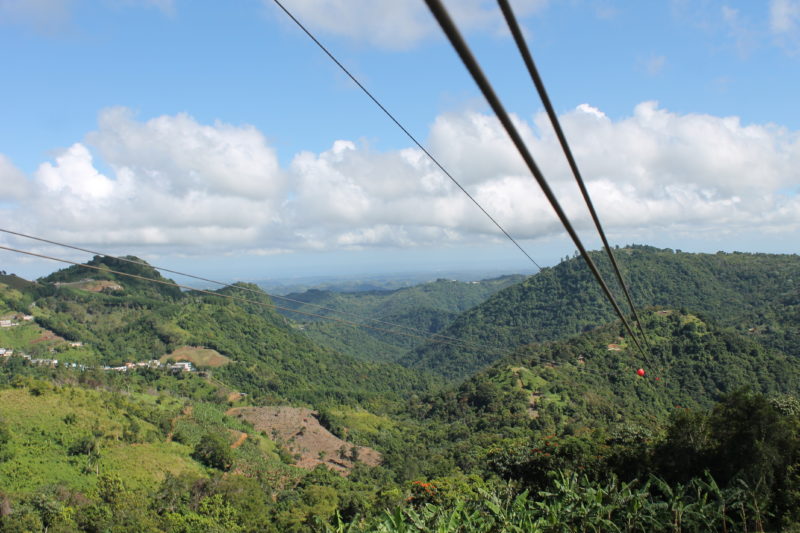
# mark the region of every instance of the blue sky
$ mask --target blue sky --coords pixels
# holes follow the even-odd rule
[[[529,263],[414,149],[408,141],[269,0],[205,1],[157,0],[0,0],[0,63],[4,75],[0,100],[0,215],[6,228],[117,254],[134,253],[155,263],[228,279],[435,269],[529,269]],[[800,108],[796,103],[800,78],[800,0],[762,2],[527,0],[511,3],[520,14],[534,54],[613,243],[645,243],[697,251],[733,250],[796,253],[800,235]],[[288,6],[524,245],[541,264],[550,264],[574,250],[421,1],[285,0]],[[504,30],[494,1],[465,0],[448,3],[505,103],[518,119],[533,151],[590,246],[597,245],[513,44]],[[4,269],[35,277],[59,265],[25,260],[3,252]],[[82,261],[85,257],[0,235],[0,243]]]

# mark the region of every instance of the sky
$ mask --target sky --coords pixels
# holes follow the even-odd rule
[[[224,280],[447,270],[531,272],[536,268],[270,0],[0,0],[0,227],[113,255],[134,254],[154,264]],[[700,252],[732,251],[798,253],[800,229],[800,0],[739,1],[683,0],[511,0],[612,245],[636,243]],[[422,0],[284,0],[285,6],[315,34],[525,249],[540,265],[551,265],[576,249]],[[445,1],[588,248],[600,247],[589,216],[495,2],[480,0]],[[33,279],[65,265],[0,250],[0,269]],[[78,261],[90,255],[0,233],[0,245]]]

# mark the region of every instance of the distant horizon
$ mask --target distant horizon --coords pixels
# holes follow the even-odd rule
[[[454,270],[524,271],[534,267],[470,200],[271,1],[229,2],[56,0],[0,2],[0,41],[6,82],[0,108],[0,227],[115,255],[133,254],[161,266],[223,280]],[[688,251],[798,252],[800,244],[800,110],[796,104],[800,73],[800,0],[681,2],[557,2],[537,0],[514,6],[560,122],[611,244],[638,242]],[[423,1],[312,1],[284,0],[289,8],[542,267],[552,265],[576,248]],[[592,221],[515,45],[494,1],[447,2],[450,10],[587,249],[599,248]],[[1,245],[83,262],[86,256],[0,233]],[[58,267],[5,252],[0,257],[4,269],[35,278]]]
[[[280,286],[320,286],[328,283],[333,284],[356,280],[410,281],[415,279],[422,283],[440,278],[473,281],[508,275],[531,275],[539,272],[517,256],[516,251],[502,246],[495,250],[482,249],[482,253],[502,260],[503,264],[492,264],[491,260],[468,264],[446,259],[448,254],[435,256],[442,262],[422,264],[416,254],[402,269],[398,260],[388,266],[384,263],[361,264],[349,257],[325,264],[316,264],[309,267],[307,259],[291,254],[279,257],[284,267],[271,276],[245,270],[245,275],[224,275],[229,257],[217,258],[223,263],[198,262],[195,258],[177,257],[142,257],[132,252],[112,254],[116,256],[134,255],[146,261],[152,266],[184,272],[188,274],[209,278],[222,283],[249,282],[264,286],[273,286],[275,292],[280,292]],[[68,267],[69,264],[43,260],[34,262],[14,264],[18,269],[8,268],[6,261],[0,261],[0,270],[32,281]],[[684,246],[670,246],[647,243],[632,243],[620,244],[619,248],[630,246],[649,246],[683,252],[713,254],[718,252],[787,255],[797,255],[797,252],[782,251],[763,247],[759,250],[747,250],[724,247],[713,249],[698,249],[697,243],[686,242]],[[572,257],[578,252],[557,246],[549,248],[548,260],[540,263],[541,267],[552,267],[567,257]],[[177,283],[200,288],[206,288],[214,285],[164,272],[165,277],[172,277]],[[86,263],[92,256],[84,254],[83,258],[71,257],[77,262]],[[408,250],[392,251],[400,255],[408,255]],[[600,251],[602,247],[592,247],[589,251]],[[305,270],[297,268],[298,263],[305,265]],[[258,268],[259,260],[249,268]],[[236,262],[239,268],[245,266],[240,262]],[[620,261],[624,268],[624,257]]]

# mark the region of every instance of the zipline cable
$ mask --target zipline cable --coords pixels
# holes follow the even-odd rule
[[[318,309],[349,316],[414,332],[426,338],[435,337],[460,343],[467,342],[456,338],[436,333],[427,333],[419,329],[374,318],[366,317],[355,313],[339,310],[313,303],[267,293],[261,290],[257,290],[244,286],[226,283],[171,269],[150,264],[146,262],[113,255],[68,244],[14,231],[8,229],[0,228],[0,232],[74,250],[110,258],[127,263],[145,266],[161,271],[190,278],[224,287],[228,287],[259,294],[266,294],[271,298],[310,306]],[[293,309],[289,312],[298,312]]]
[[[449,178],[485,215],[540,271],[542,268],[503,227],[444,167],[399,121],[393,114],[389,112],[365,86],[324,46],[290,11],[278,0],[273,0],[310,39],[361,89],[400,130],[435,164],[443,174]]]
[[[425,0],[429,8],[493,110],[503,126],[568,233],[617,314],[645,360],[647,357],[638,339],[612,294],[597,267],[587,252],[575,230],[529,151],[522,138],[496,94],[490,83],[440,0]]]
[[[532,55],[508,0],[496,0],[503,14],[542,102],[583,197],[609,257],[618,281],[623,290],[642,337],[650,350],[652,349],[627,285],[624,281],[617,262],[590,197],[582,176],[545,87],[534,61]]]
[[[73,265],[80,267],[154,283],[208,295],[256,305],[267,308],[288,311],[303,315],[374,330],[418,339],[429,342],[444,344],[459,344],[469,346],[475,346],[491,350],[504,355],[511,355],[513,352],[488,346],[461,340],[451,341],[443,339],[436,339],[424,336],[372,326],[343,319],[304,311],[295,310],[275,304],[207,290],[199,289],[169,281],[156,279],[78,262],[0,245],[0,249],[16,253]],[[233,289],[244,289],[233,284]]]

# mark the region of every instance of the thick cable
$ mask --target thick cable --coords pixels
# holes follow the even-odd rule
[[[459,340],[453,341],[432,338],[431,336],[424,336],[372,326],[343,319],[304,311],[295,310],[275,304],[207,290],[199,289],[165,280],[161,280],[86,264],[78,262],[0,245],[0,249],[39,258],[73,265],[98,271],[177,288],[184,290],[256,305],[267,308],[288,311],[303,315],[332,321],[356,327],[360,327],[374,330],[418,339],[428,342],[444,344],[458,344],[468,346],[473,346],[491,350],[509,356],[512,352],[484,345]],[[235,289],[247,289],[244,287],[230,285]],[[265,293],[260,293],[266,296],[270,296]]]
[[[443,166],[399,121],[393,114],[389,112],[365,86],[324,46],[290,11],[278,0],[273,0],[309,38],[361,89],[400,130],[435,164],[443,174],[449,178],[518,249],[540,270],[543,269],[503,227]]]
[[[520,154],[585,261],[634,342],[645,360],[647,357],[631,327],[598,269],[586,250],[572,225],[536,163],[522,138],[472,53],[440,0],[425,0],[431,11],[498,118]]]
[[[496,0],[503,14],[542,102],[583,197],[606,250],[619,283],[622,288],[639,330],[649,349],[652,349],[627,285],[624,280],[585,184],[582,176],[545,87],[534,61],[529,48],[508,0]]]
[[[436,333],[427,334],[417,328],[373,318],[363,316],[355,313],[339,310],[313,303],[272,294],[266,292],[239,285],[222,282],[183,272],[169,269],[164,267],[153,265],[146,262],[113,255],[35,236],[0,228],[1,232],[49,244],[108,258],[131,264],[149,267],[157,270],[190,278],[224,287],[228,287],[259,294],[266,294],[271,298],[310,306],[322,310],[354,317],[368,321],[423,334],[424,338],[433,337],[450,340],[459,343],[466,342],[456,338]],[[293,310],[288,312],[297,312]]]

